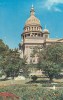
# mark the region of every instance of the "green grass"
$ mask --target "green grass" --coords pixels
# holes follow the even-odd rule
[[[28,79],[24,81],[6,80],[8,81],[0,81],[0,92],[10,92],[15,94],[20,97],[20,100],[63,100],[63,90],[61,87],[59,90],[59,88],[55,90],[47,88],[45,87],[54,86],[51,84],[46,80],[41,80],[39,79],[35,82],[37,83],[30,82],[32,81]],[[63,86],[63,82],[59,82],[59,80],[57,86]],[[1,100],[1,97],[0,99]]]
[[[10,92],[15,94],[20,97],[20,100],[63,100],[63,93],[63,89],[59,89],[59,92],[58,90],[54,90],[46,89],[47,88],[43,89],[42,86],[39,86],[35,84],[36,85],[14,85],[6,87],[0,88],[0,92]],[[60,99],[61,97],[62,99]]]

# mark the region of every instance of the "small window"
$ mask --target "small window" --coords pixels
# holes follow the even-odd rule
[[[34,27],[35,29],[36,31],[36,27]]]
[[[32,29],[33,31],[33,26]]]
[[[30,30],[30,27],[28,27],[28,30]]]
[[[40,36],[40,34],[37,35]]]
[[[38,26],[37,29],[38,31]]]
[[[45,35],[45,38],[48,38],[48,35]]]
[[[37,35],[37,33],[34,34]]]
[[[25,36],[26,38],[26,33]]]
[[[29,29],[30,31],[30,26]]]
[[[27,36],[30,36],[30,34],[27,34]]]
[[[35,59],[33,59],[33,62],[35,62]]]

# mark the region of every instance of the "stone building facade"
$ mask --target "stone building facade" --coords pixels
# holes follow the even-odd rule
[[[32,62],[33,63],[37,63],[38,61],[38,57],[36,56],[35,55],[33,59],[31,56],[31,52],[32,53],[35,46],[40,46],[40,48],[41,50],[45,43],[47,44],[45,45],[48,45],[52,43],[61,42],[63,42],[63,39],[53,39],[49,38],[49,34],[50,34],[48,30],[49,29],[44,28],[46,29],[42,29],[42,27],[40,23],[40,21],[35,15],[34,7],[32,6],[31,10],[30,11],[30,16],[27,20],[24,26],[24,30],[22,34],[21,34],[23,41],[21,42],[20,49],[21,53],[20,51],[21,57],[22,58],[26,56],[27,60],[28,65],[29,64]]]

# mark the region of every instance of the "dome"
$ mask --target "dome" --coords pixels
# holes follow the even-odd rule
[[[40,20],[39,19],[35,17],[34,13],[35,13],[33,5],[30,12],[30,16],[27,20],[25,24],[25,26],[32,25],[40,25]]]
[[[40,20],[34,16],[30,16],[30,19],[29,17],[25,24],[26,26],[29,25],[40,25]]]
[[[45,28],[43,31],[45,33],[49,33],[49,30]]]

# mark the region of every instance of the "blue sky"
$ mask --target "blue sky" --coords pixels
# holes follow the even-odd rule
[[[23,28],[27,19],[30,15],[30,11],[32,3],[34,6],[35,12],[35,16],[39,18],[41,22],[41,24],[44,30],[44,28],[46,24],[46,28],[49,30],[50,34],[50,37],[53,38],[63,38],[63,0],[0,0],[0,39],[4,39],[2,40],[8,45],[9,45],[10,48],[17,48],[19,43],[21,42],[21,35],[23,31]]]

